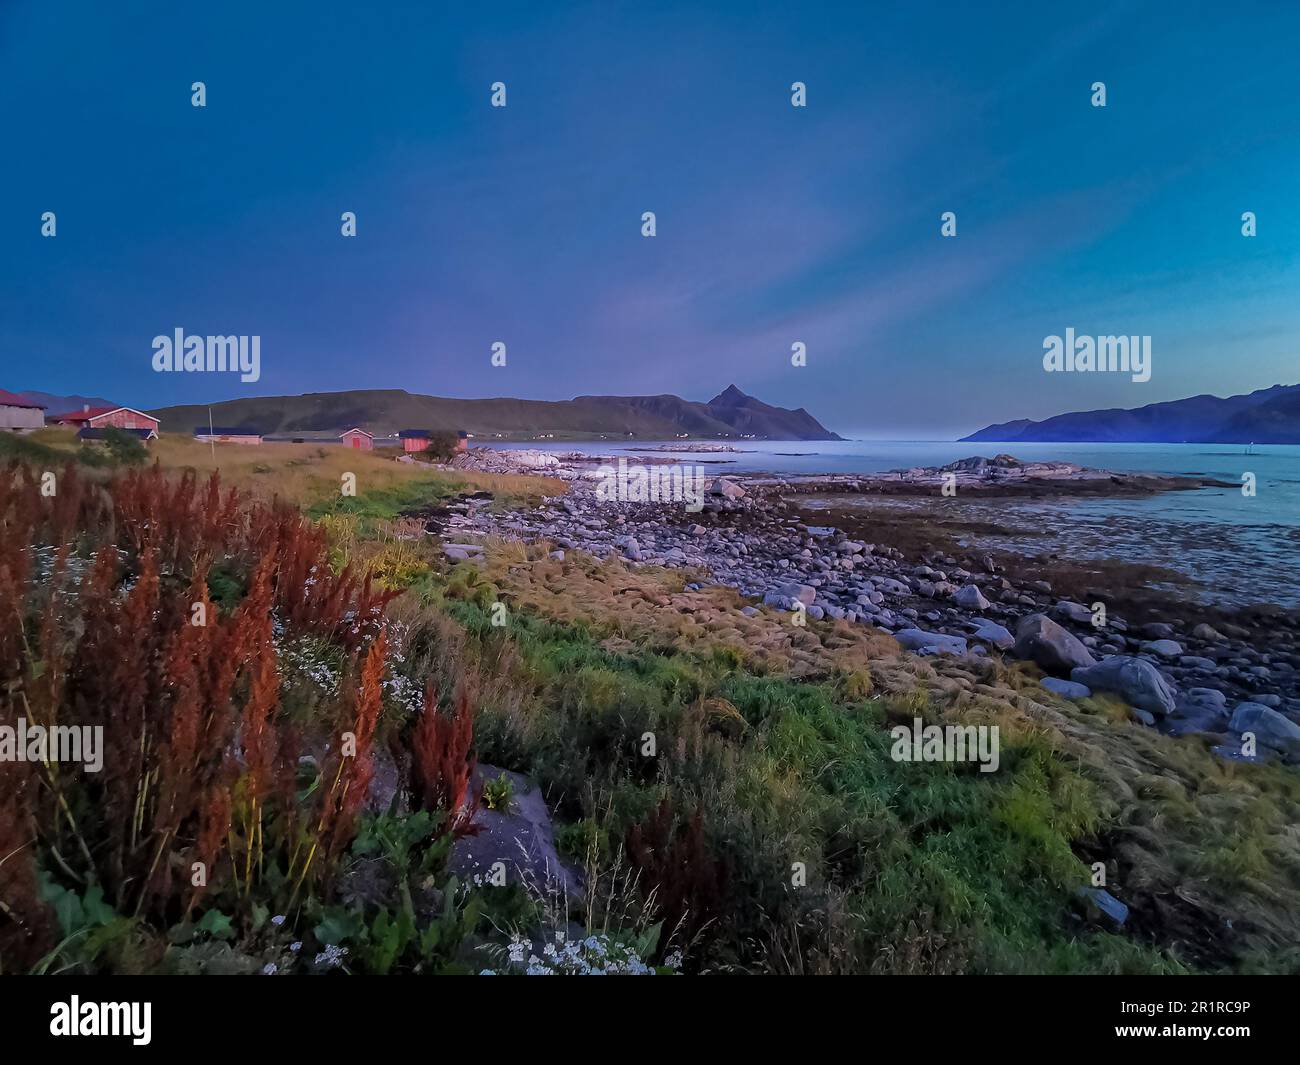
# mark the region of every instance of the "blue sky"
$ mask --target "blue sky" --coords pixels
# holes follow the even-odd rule
[[[1179,4],[554,4],[414,5],[327,15],[311,4],[73,4],[0,3],[0,387],[102,395],[137,406],[373,386],[464,397],[662,393],[706,400],[731,382],[769,402],[806,408],[845,436],[945,438],[1008,419],[1300,382],[1300,13],[1293,4],[1236,4],[1216,14]],[[262,336],[261,382],[152,372],[153,336],[185,331]],[[1153,379],[1042,372],[1042,339],[1070,327],[1079,333],[1152,335]],[[490,84],[507,83],[508,107],[489,107]],[[339,215],[356,211],[358,237],[341,237]],[[790,84],[807,83],[808,107],[790,107]],[[957,213],[958,237],[940,237],[940,214]],[[58,236],[40,236],[41,212],[57,212]],[[190,84],[205,81],[209,106],[191,107]],[[1242,237],[1240,214],[1257,213],[1259,236]],[[490,345],[507,343],[507,367],[490,366]],[[1106,82],[1107,107],[1090,106],[1090,85]],[[808,366],[790,366],[792,342],[807,344]],[[658,236],[640,236],[645,210],[657,212]]]

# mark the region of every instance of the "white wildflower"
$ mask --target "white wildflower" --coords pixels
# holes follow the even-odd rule
[[[340,965],[344,956],[346,956],[348,952],[347,948],[336,946],[338,945],[328,945],[324,951],[316,956],[315,963],[319,965],[325,965],[329,967],[334,967]]]

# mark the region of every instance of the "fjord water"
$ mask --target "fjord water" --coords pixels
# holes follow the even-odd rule
[[[1251,449],[1235,444],[1162,444],[968,443],[945,441],[728,441],[737,453],[659,451],[655,443],[619,441],[520,445],[596,455],[625,455],[630,462],[648,454],[706,464],[709,471],[792,475],[873,473],[899,468],[942,465],[968,456],[1007,453],[1025,461],[1063,461],[1108,470],[1208,476],[1239,487],[1246,472],[1255,474],[1255,496],[1244,495],[1240,487],[1211,488],[1135,497],[937,500],[925,505],[961,505],[963,517],[1010,527],[1010,536],[988,538],[986,545],[1080,558],[1105,558],[1163,566],[1180,571],[1200,583],[1205,601],[1227,604],[1271,602],[1300,607],[1300,445],[1256,445]],[[867,505],[913,507],[918,503],[906,497],[872,497],[863,500]],[[841,497],[837,504],[852,503],[852,497]]]

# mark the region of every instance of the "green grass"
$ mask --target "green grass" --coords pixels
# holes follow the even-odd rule
[[[74,437],[70,438],[72,446],[56,447],[38,437],[6,432],[0,432],[0,463],[17,460],[30,464],[34,467],[62,468],[69,460],[90,467],[106,467],[112,464],[111,458],[102,449],[77,444]]]
[[[360,518],[364,524],[393,519],[406,512],[434,505],[466,489],[465,482],[443,475],[416,477],[360,492],[354,496],[333,494],[319,500],[309,507],[307,513],[314,519],[329,515],[347,515]]]
[[[476,731],[483,760],[530,772],[573,827],[560,832],[570,852],[591,839],[616,842],[666,794],[682,810],[704,807],[713,849],[730,860],[729,915],[706,948],[708,964],[752,970],[1119,972],[1178,971],[1184,966],[1174,951],[1119,935],[1089,918],[1075,894],[1087,881],[1088,867],[1075,848],[1096,836],[1104,821],[1097,785],[1038,732],[1003,737],[1001,772],[981,775],[974,766],[899,763],[890,759],[889,704],[880,698],[843,702],[835,680],[813,683],[752,675],[710,652],[609,650],[589,628],[514,613],[506,633],[490,627],[491,590],[468,594],[453,592],[442,604],[469,634],[468,658],[498,673],[497,692],[486,692]],[[693,709],[704,698],[724,698],[737,708],[748,726],[740,740],[698,729]],[[656,735],[658,758],[642,758],[639,745],[647,731]],[[807,887],[791,886],[791,868],[798,861],[807,867]],[[508,646],[511,681],[502,683],[500,664]],[[915,699],[892,708],[899,715],[913,713]]]

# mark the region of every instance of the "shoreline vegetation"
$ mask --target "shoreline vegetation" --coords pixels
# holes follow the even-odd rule
[[[1193,607],[1142,569],[978,550],[923,514],[809,506],[812,482],[754,476],[713,478],[701,512],[661,504],[596,502],[590,464],[475,449],[448,468],[308,444],[213,448],[165,433],[148,454],[89,458],[66,433],[45,430],[0,456],[0,583],[13,610],[0,624],[0,720],[104,727],[104,771],[37,761],[0,777],[0,963],[5,971],[234,973],[615,972],[1147,973],[1300,972],[1300,780],[1293,737],[1300,655],[1295,611]],[[944,472],[958,474],[958,491],[1157,492],[1198,484],[985,462],[876,480],[861,492],[936,492]],[[1000,730],[999,766],[894,760],[890,730],[915,723]],[[855,495],[839,477],[819,484],[826,496]],[[1254,755],[1241,754],[1246,729],[1265,738]],[[1106,624],[1094,625],[1093,595],[1106,598]],[[54,471],[59,491],[43,496],[41,475]]]

